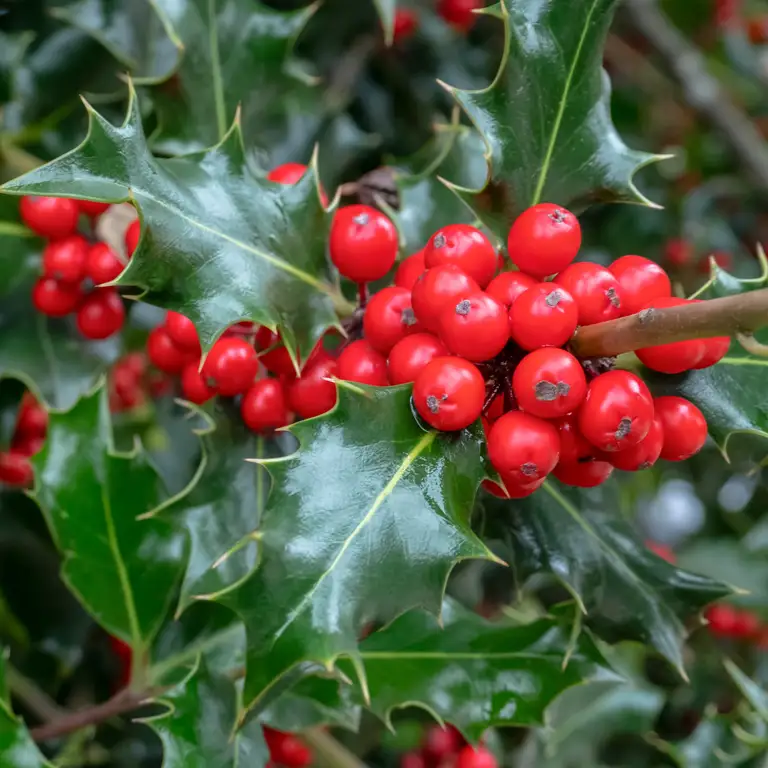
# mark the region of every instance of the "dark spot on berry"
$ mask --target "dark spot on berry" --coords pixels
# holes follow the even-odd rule
[[[368,224],[370,220],[370,215],[364,212],[359,214],[353,218],[354,223],[359,226],[364,226]]]
[[[432,246],[436,249],[440,249],[445,247],[447,241],[445,236],[441,232],[433,238]]]
[[[615,438],[620,440],[624,438],[630,434],[632,422],[630,418],[624,417],[619,421],[615,434]]]
[[[652,465],[653,464],[649,461],[645,461],[640,464],[639,469],[642,470],[649,469]]]
[[[566,212],[560,209],[558,209],[547,215],[553,221],[558,224],[562,223],[566,220],[566,216],[567,216]]]
[[[440,402],[436,396],[431,395],[426,398],[426,404],[431,413],[436,414],[440,411],[439,410]]]
[[[614,308],[619,308],[621,305],[621,301],[614,287],[610,287],[605,292],[609,302]]]
[[[417,320],[414,312],[412,308],[404,308],[401,313],[401,324],[408,326],[412,326],[416,324]]]
[[[456,314],[464,316],[468,315],[471,307],[471,303],[469,299],[464,299],[457,304],[455,310]]]
[[[527,462],[521,465],[520,469],[523,475],[527,477],[535,477],[537,473],[537,465],[532,462]]]
[[[550,382],[542,380],[542,381],[537,382],[534,388],[535,396],[537,400],[545,402],[551,402],[557,399],[558,393],[558,386]]]

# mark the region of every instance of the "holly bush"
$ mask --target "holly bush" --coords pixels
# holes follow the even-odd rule
[[[192,768],[299,766],[435,768],[764,765],[768,744],[768,345],[768,263],[763,253],[768,183],[765,108],[767,19],[758,2],[619,0],[422,0],[407,2],[207,0],[7,0],[0,8],[0,767],[85,766]]]

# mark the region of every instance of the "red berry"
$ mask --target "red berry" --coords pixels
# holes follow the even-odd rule
[[[497,253],[489,239],[477,228],[464,224],[453,224],[444,227],[436,232],[430,239],[424,249],[425,266],[429,269],[443,265],[452,264],[456,266],[483,288],[492,280],[497,268]]]
[[[125,309],[122,299],[115,289],[108,288],[95,289],[84,299],[77,310],[76,321],[77,328],[85,338],[94,340],[108,338],[121,329],[125,320]]]
[[[267,370],[276,375],[285,375],[290,376],[295,375],[295,368],[287,349],[282,343],[280,335],[275,333],[264,325],[256,332],[255,343],[256,349],[260,351],[259,360]]]
[[[678,268],[684,267],[689,265],[693,258],[695,249],[691,243],[684,239],[678,238],[667,241],[665,248],[665,255],[667,263],[672,266]]]
[[[578,427],[578,419],[577,414],[572,414],[560,419],[557,423],[560,440],[560,463],[567,464],[583,463],[591,460],[595,457],[596,449],[581,433]]]
[[[504,401],[504,396],[502,392],[496,396],[487,409],[484,415],[485,419],[492,423],[500,417],[505,412]]]
[[[504,498],[518,499],[527,497],[531,495],[542,486],[546,478],[545,477],[531,481],[521,482],[518,476],[514,474],[500,473],[500,476],[503,482],[505,491]]]
[[[14,436],[11,445],[11,453],[15,453],[27,457],[35,456],[42,448],[45,441],[45,437],[37,435],[32,435],[18,434]]]
[[[83,296],[82,290],[78,284],[59,282],[51,278],[42,277],[36,281],[32,290],[32,302],[37,311],[47,316],[54,317],[62,317],[68,315],[76,309]]]
[[[267,175],[267,179],[273,182],[286,185],[292,185],[298,182],[307,171],[309,166],[300,163],[290,162],[278,166],[271,170]]]
[[[81,213],[93,218],[97,217],[104,213],[110,206],[110,203],[106,203],[86,200],[77,200],[76,202]]]
[[[271,730],[269,737],[265,729],[265,735],[269,749],[271,759],[285,768],[304,768],[312,763],[314,758],[310,749],[295,735]]]
[[[312,418],[323,414],[329,411],[335,406],[337,397],[336,385],[333,380],[337,365],[336,360],[327,355],[321,355],[318,360],[304,369],[301,376],[290,383],[287,392],[289,408],[304,419]]]
[[[161,371],[170,375],[179,374],[187,364],[194,361],[194,356],[175,346],[163,327],[157,327],[150,332],[147,341],[147,354],[152,364]]]
[[[526,484],[545,477],[552,471],[559,459],[560,444],[558,430],[552,423],[520,411],[510,411],[499,418],[493,425],[488,436],[488,453],[491,463],[505,478],[509,476],[517,484]]]
[[[618,281],[611,272],[599,265],[587,262],[579,262],[570,265],[557,276],[554,282],[564,287],[573,297],[577,304],[579,325],[588,325],[615,319],[621,316],[621,301],[622,291]]]
[[[579,361],[570,353],[562,349],[549,347],[535,350],[524,357],[515,369],[512,380],[515,397],[520,408],[525,411],[541,418],[557,418],[572,412],[579,406],[586,395],[587,389],[586,375]]]
[[[459,752],[455,766],[455,768],[498,768],[498,763],[492,752],[481,746],[475,747],[468,745]]]
[[[388,385],[386,358],[378,352],[365,340],[359,340],[351,343],[344,348],[338,359],[337,377],[342,380],[376,386],[384,386]]]
[[[704,354],[693,369],[701,369],[709,367],[720,361],[727,353],[730,347],[731,337],[723,336],[725,337],[715,337],[699,340],[704,343]]]
[[[442,760],[452,757],[461,749],[465,742],[460,732],[454,727],[450,725],[443,727],[436,725],[432,725],[427,730],[422,743],[422,752],[426,759],[432,763],[438,763]]]
[[[395,345],[389,353],[388,362],[388,379],[390,384],[395,385],[413,382],[421,370],[434,358],[448,355],[448,351],[442,341],[429,333],[418,333],[404,338]]]
[[[523,272],[541,278],[561,271],[570,264],[578,253],[581,243],[581,232],[579,222],[571,212],[559,206],[549,203],[541,203],[525,210],[514,222],[508,235],[508,250],[511,261]]]
[[[646,469],[654,465],[660,456],[664,438],[662,423],[658,417],[654,417],[647,435],[637,444],[629,448],[610,454],[610,462],[615,468],[627,471],[636,471]]]
[[[646,547],[659,557],[673,565],[676,561],[676,557],[674,551],[667,545],[652,541],[646,541]]]
[[[181,374],[181,388],[184,399],[196,404],[201,405],[208,401],[216,394],[216,390],[207,384],[200,371],[198,362],[190,362],[185,365]]]
[[[96,242],[88,251],[86,265],[86,273],[96,285],[112,282],[121,274],[125,266],[107,243],[101,242]]]
[[[411,291],[394,286],[385,288],[373,296],[366,307],[363,322],[363,328],[366,340],[376,350],[385,356],[398,341],[417,330],[417,321],[411,305]]]
[[[280,428],[290,423],[285,393],[282,384],[276,379],[262,379],[251,386],[244,395],[241,405],[241,413],[243,421],[251,430],[258,432]]]
[[[124,235],[124,240],[127,257],[131,258],[135,251],[138,245],[141,233],[141,225],[139,220],[135,219],[128,226]]]
[[[382,213],[368,206],[362,205],[352,205],[337,210],[331,226],[329,248],[331,260],[343,276],[357,283],[367,283],[384,277],[394,265],[398,249],[398,239],[397,232],[392,222]]]
[[[112,370],[111,385],[123,408],[133,408],[140,404],[144,399],[141,387],[141,381],[142,373],[137,371],[131,367],[126,365],[124,361],[119,361]]]
[[[508,308],[512,305],[517,298],[529,288],[534,287],[537,283],[537,279],[518,271],[502,272],[502,273],[493,278],[486,288],[486,292]]]
[[[510,328],[507,311],[503,304],[481,291],[466,294],[454,305],[446,306],[439,318],[439,328],[440,336],[450,352],[471,361],[479,362],[491,359],[500,353],[508,341]]]
[[[758,634],[760,627],[759,617],[750,611],[745,611],[741,610],[736,612],[736,616],[733,628],[733,636],[744,639],[750,639],[754,637]]]
[[[234,396],[245,392],[251,385],[258,371],[259,362],[254,347],[249,344],[241,338],[225,337],[219,339],[213,346],[204,362],[202,371],[204,379],[208,385],[215,388],[219,394],[226,396]]]
[[[590,460],[591,461],[573,463],[560,461],[553,471],[553,475],[563,484],[576,487],[589,488],[599,485],[606,481],[613,471],[612,465],[606,461]]]
[[[400,764],[399,768],[427,768],[427,764],[426,762],[419,752],[414,751],[403,754],[400,760]]]
[[[414,383],[413,396],[414,405],[424,420],[436,429],[443,431],[453,431],[466,428],[480,417],[485,397],[485,385],[482,375],[473,364],[460,358],[448,357],[437,357],[427,364],[418,375]]]
[[[589,384],[587,395],[579,411],[579,429],[586,439],[601,450],[611,452],[630,448],[644,439],[650,430],[654,415],[654,404],[648,388],[640,378],[626,371],[616,370],[601,374]]]
[[[710,606],[706,611],[705,615],[710,629],[713,634],[728,637],[734,635],[739,622],[738,611],[733,606],[726,604],[716,604]]]
[[[190,319],[183,315],[174,311],[169,310],[166,316],[165,325],[166,332],[176,346],[186,351],[194,353],[199,353],[200,349],[200,344],[198,335],[194,324]]]
[[[402,42],[412,36],[418,27],[419,20],[415,11],[409,8],[398,7],[395,12],[393,35],[393,42],[398,43]]]
[[[656,416],[661,423],[663,430],[663,445],[661,449],[661,458],[672,461],[682,461],[697,453],[703,447],[708,432],[706,420],[699,408],[684,398],[675,396],[664,396],[653,399]]]
[[[133,373],[138,377],[142,377],[146,370],[146,359],[143,353],[139,352],[133,352],[128,354],[120,361],[120,365]]]
[[[418,320],[426,329],[435,333],[439,331],[440,316],[446,307],[452,307],[466,295],[480,291],[478,284],[470,277],[455,265],[443,265],[425,271],[415,283],[412,293],[412,304]]]
[[[425,251],[421,250],[409,256],[400,263],[395,274],[394,281],[395,285],[411,291],[414,285],[423,272],[426,270],[424,252]]]
[[[18,415],[15,428],[16,434],[22,434],[26,436],[45,436],[48,425],[48,411],[34,399],[25,397],[22,402]]]
[[[561,347],[571,338],[576,328],[578,319],[578,309],[575,301],[565,289],[553,283],[539,283],[519,296],[509,309],[509,317],[511,336],[517,344],[527,350],[533,350],[546,346]]]
[[[0,482],[16,487],[31,487],[33,480],[33,470],[28,457],[16,452],[0,452]]]
[[[680,373],[697,366],[704,356],[707,346],[704,340],[700,339],[688,340],[639,349],[634,352],[642,363],[653,370],[670,374]],[[684,305],[692,302],[685,299],[670,297],[655,300],[649,304],[647,308],[664,308]]]
[[[77,204],[73,199],[33,196],[23,196],[20,201],[20,215],[23,222],[35,233],[45,238],[53,240],[61,239],[74,233],[77,229],[79,214],[79,209]]]
[[[483,7],[483,0],[439,0],[438,5],[438,13],[444,20],[458,31],[465,33],[469,31],[474,25],[477,19],[476,14],[472,11]]]
[[[654,300],[671,296],[671,283],[667,274],[658,264],[643,257],[635,255],[626,255],[614,261],[607,269],[616,277],[621,287],[622,311],[623,316],[637,313],[648,306]]]
[[[43,275],[65,283],[78,283],[85,277],[88,252],[88,243],[81,235],[72,235],[63,239],[49,242],[43,251],[42,262]]]

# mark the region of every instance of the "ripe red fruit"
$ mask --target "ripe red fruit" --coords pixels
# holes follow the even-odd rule
[[[526,484],[545,477],[550,473],[559,460],[560,442],[557,428],[550,422],[520,411],[510,411],[499,418],[493,425],[487,438],[488,452],[491,463],[505,478],[509,476],[515,483]]]
[[[527,350],[534,350],[546,346],[561,347],[572,337],[578,323],[578,311],[576,303],[567,290],[553,283],[538,283],[519,296],[509,309],[509,319],[511,335],[517,344]]]
[[[22,401],[17,418],[15,429],[16,433],[28,436],[45,436],[48,425],[48,411],[34,399],[25,397]]]
[[[411,305],[411,292],[406,289],[393,286],[383,289],[373,296],[366,306],[363,321],[363,327],[365,338],[372,347],[385,356],[398,341],[417,330],[417,321]]]
[[[265,326],[261,326],[255,335],[255,346],[259,353],[259,360],[267,370],[276,375],[282,375],[291,376],[295,375],[295,368],[287,349],[282,343],[280,335],[275,333]],[[266,352],[263,350],[271,350]]]
[[[727,336],[722,337],[714,337],[701,340],[704,345],[704,354],[693,369],[701,369],[709,367],[720,361],[727,353],[730,347],[731,338]]]
[[[251,430],[258,432],[280,428],[290,423],[287,405],[287,401],[283,387],[279,380],[270,378],[261,380],[252,385],[244,395],[241,405],[241,413],[243,421]]]
[[[17,433],[14,437],[11,444],[11,453],[15,453],[25,457],[30,457],[36,455],[42,448],[45,441],[45,437],[37,435],[26,435]]]
[[[317,361],[309,365],[303,370],[300,378],[296,378],[288,385],[287,392],[288,404],[291,410],[304,419],[312,418],[323,414],[331,410],[336,403],[337,395],[336,385],[332,378],[335,376],[337,364],[336,360],[325,354],[321,354]]]
[[[459,752],[455,766],[455,768],[498,768],[498,763],[493,753],[481,746],[475,747],[468,745]]]
[[[264,733],[269,750],[271,759],[276,763],[287,768],[304,768],[312,763],[314,757],[311,751],[299,738],[292,734],[265,728]]]
[[[351,343],[344,348],[338,358],[337,377],[342,380],[361,383],[376,386],[384,386],[388,385],[387,374],[387,365],[386,358],[378,352],[365,340],[359,340]]]
[[[682,461],[697,453],[703,446],[708,433],[706,419],[698,407],[684,398],[675,396],[664,396],[653,399],[656,416],[661,423],[663,430],[663,445],[660,452],[661,458],[672,461]]]
[[[606,461],[596,460],[572,463],[568,462],[560,462],[553,471],[553,475],[563,484],[575,487],[588,488],[595,487],[606,481],[613,471],[612,465]]]
[[[106,203],[84,200],[77,200],[76,202],[80,212],[90,217],[94,218],[99,216],[105,212],[110,207],[110,203]]]
[[[579,223],[575,216],[565,208],[549,203],[541,203],[525,210],[514,222],[508,235],[508,253],[513,263],[523,272],[541,278],[561,271],[570,264],[578,253],[581,243],[581,232]]]
[[[424,249],[425,264],[428,269],[443,265],[453,264],[461,269],[466,275],[475,280],[480,287],[484,288],[491,280],[496,271],[498,260],[497,253],[489,239],[477,228],[464,224],[452,224],[439,229],[430,239]]]
[[[76,321],[77,328],[85,338],[95,340],[108,338],[121,329],[125,320],[125,309],[122,299],[115,289],[108,288],[95,289],[84,299],[77,310]]]
[[[672,266],[678,268],[684,267],[689,265],[693,258],[695,250],[691,242],[681,238],[677,238],[668,240],[665,246],[665,255],[667,263]]]
[[[125,266],[107,243],[101,242],[97,242],[88,249],[86,264],[86,273],[96,285],[112,282],[121,274]]]
[[[390,384],[395,385],[413,382],[421,370],[434,358],[448,355],[448,351],[442,341],[429,333],[418,333],[404,338],[395,345],[389,353],[388,362],[388,379]]]
[[[216,390],[207,384],[201,373],[197,362],[190,362],[185,365],[181,374],[181,388],[184,399],[196,404],[201,405],[208,401],[216,394]]]
[[[579,361],[571,354],[563,349],[548,347],[536,350],[528,354],[520,361],[513,374],[513,389],[518,405],[522,410],[542,418],[558,418],[572,412],[579,406],[586,395],[587,385],[585,373]]]
[[[0,482],[16,487],[28,487],[32,485],[33,479],[33,470],[28,457],[16,452],[0,452]]]
[[[710,629],[713,634],[728,637],[734,635],[739,621],[737,609],[730,605],[724,604],[715,604],[708,607],[705,614]]]
[[[503,482],[505,491],[501,497],[515,499],[520,499],[530,496],[542,486],[546,478],[545,477],[531,481],[524,482],[520,482],[519,477],[513,474],[503,473],[499,473]],[[501,486],[495,486],[501,490]]]
[[[251,385],[258,371],[259,362],[254,347],[241,338],[225,337],[218,340],[211,349],[203,365],[203,377],[208,385],[215,388],[219,394],[226,396],[234,396],[245,392]]]
[[[143,370],[136,370],[129,361],[127,365],[125,359],[117,362],[112,370],[111,381],[111,385],[115,395],[119,399],[121,408],[133,408],[143,402],[144,396],[141,387],[141,379],[143,374]]]
[[[397,232],[392,222],[382,213],[373,208],[363,205],[351,205],[337,210],[331,226],[329,241],[329,249],[331,260],[343,276],[357,283],[367,283],[384,277],[394,264],[397,255],[398,245]]]
[[[479,286],[475,281],[455,265],[443,265],[425,271],[415,283],[412,293],[412,305],[417,318],[426,329],[435,333],[439,332],[440,316],[445,308],[453,306],[467,294],[479,292]]]
[[[397,44],[411,37],[418,27],[418,17],[415,11],[409,8],[404,8],[398,7],[395,13],[393,29],[393,43]]]
[[[492,279],[486,289],[486,293],[490,295],[508,308],[509,308],[520,295],[530,288],[537,284],[537,279],[518,271],[511,271],[509,272],[503,272]]]
[[[51,278],[43,277],[36,281],[32,290],[32,302],[37,311],[49,317],[62,317],[68,315],[76,309],[82,298],[83,292],[78,284],[59,282]]]
[[[560,443],[560,463],[567,464],[583,463],[591,460],[595,457],[596,449],[581,433],[578,427],[578,419],[577,414],[571,414],[557,421]]]
[[[78,283],[85,277],[88,252],[88,243],[81,235],[72,235],[62,239],[48,243],[43,251],[42,264],[43,275],[65,283]]]
[[[573,297],[577,304],[579,325],[588,325],[615,319],[621,316],[622,290],[618,281],[612,273],[599,265],[587,262],[579,262],[570,265],[557,276],[554,282],[564,287]]]
[[[395,273],[394,282],[396,286],[404,288],[410,291],[413,289],[414,285],[423,272],[426,270],[424,252],[425,251],[421,250],[409,256],[400,263]]]
[[[676,561],[676,557],[674,551],[667,545],[653,541],[646,541],[646,547],[659,557],[673,565]]]
[[[476,24],[477,16],[472,12],[476,9],[482,8],[483,4],[482,0],[439,0],[437,8],[439,14],[444,20],[458,31],[466,33]]]
[[[671,282],[666,272],[656,263],[643,257],[635,255],[626,255],[614,261],[607,269],[616,277],[621,287],[622,311],[623,316],[637,313],[648,306],[652,301],[671,296]]]
[[[399,768],[427,768],[427,764],[426,762],[419,752],[414,751],[412,752],[407,752],[401,756]]]
[[[654,415],[654,404],[648,388],[640,378],[631,373],[621,370],[615,370],[600,375],[589,384],[587,395],[579,411],[579,429],[586,439],[601,450],[610,452],[623,450],[635,445],[644,439],[650,430]]]
[[[681,373],[698,365],[704,356],[707,346],[704,340],[700,339],[688,340],[639,349],[634,352],[642,363],[653,370],[670,374]],[[670,297],[655,300],[649,303],[647,308],[662,308],[678,306],[691,303],[688,299]]]
[[[194,361],[194,357],[174,344],[163,327],[159,326],[150,332],[147,341],[147,354],[152,364],[161,371],[170,375],[179,374],[187,364]]]
[[[654,465],[660,456],[664,439],[664,433],[661,421],[658,417],[654,417],[647,435],[636,445],[614,453],[610,454],[610,462],[615,468],[627,471],[636,471],[646,469]]]
[[[422,744],[422,752],[425,758],[431,763],[437,764],[444,760],[454,756],[461,748],[465,742],[460,732],[454,727],[450,725],[443,727],[436,725],[431,725],[426,732]]]
[[[736,611],[736,616],[733,628],[733,636],[744,639],[750,639],[754,637],[758,634],[760,627],[760,622],[758,616],[750,611],[742,610]]]
[[[465,294],[455,305],[446,306],[439,318],[439,330],[440,336],[450,352],[471,361],[479,362],[491,359],[500,353],[509,339],[509,321],[506,307],[482,291]]]
[[[165,325],[166,332],[176,346],[186,351],[194,353],[199,353],[200,349],[200,344],[196,328],[193,322],[185,316],[179,313],[169,310],[166,316]]]
[[[22,221],[35,233],[45,238],[53,240],[61,239],[74,233],[77,228],[79,213],[78,205],[74,200],[66,198],[44,197],[32,195],[21,197],[19,209]]]
[[[414,383],[413,396],[414,405],[424,420],[436,429],[443,431],[453,431],[466,428],[480,417],[485,397],[485,385],[482,375],[473,364],[460,358],[448,357],[437,357],[427,364],[418,375]]]
[[[290,162],[278,166],[271,170],[267,175],[267,179],[273,182],[286,185],[292,185],[298,182],[306,172],[308,170],[308,166],[300,163]]]
[[[131,258],[137,248],[141,232],[141,227],[139,219],[135,219],[128,226],[124,235],[124,240],[127,258]]]

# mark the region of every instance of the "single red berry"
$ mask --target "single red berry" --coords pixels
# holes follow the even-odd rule
[[[68,198],[42,197],[33,195],[21,197],[19,210],[22,221],[35,233],[45,238],[53,240],[61,239],[75,233],[78,224],[79,210],[77,203],[73,200]]]
[[[130,684],[132,660],[133,655],[131,646],[116,637],[110,636],[109,641],[112,650],[118,661],[119,668],[117,684],[117,688],[121,690]]]
[[[15,453],[27,457],[35,456],[43,447],[45,440],[45,436],[18,433],[14,437],[11,444],[11,453]]]
[[[720,361],[727,353],[730,347],[731,338],[727,336],[722,337],[714,337],[700,340],[704,345],[704,354],[698,362],[692,369],[701,369],[709,367]]]
[[[28,457],[16,452],[0,452],[0,481],[8,485],[16,487],[31,487],[33,480],[33,470]]]
[[[751,611],[743,610],[737,611],[733,629],[733,636],[743,639],[751,639],[757,636],[760,629],[760,622],[758,616]]]
[[[77,307],[83,296],[83,292],[78,284],[58,282],[52,278],[43,277],[36,281],[32,290],[32,302],[37,311],[49,317],[63,317],[73,312]]]
[[[141,389],[141,380],[142,374],[137,372],[130,367],[125,365],[123,361],[119,361],[114,367],[112,371],[111,382],[112,388],[124,407],[132,408],[143,402],[143,393]]]
[[[96,242],[88,251],[86,265],[86,273],[91,279],[95,285],[99,285],[112,282],[121,274],[125,266],[108,244],[104,242]]]
[[[512,378],[513,389],[518,405],[522,410],[542,418],[559,418],[575,410],[585,398],[587,390],[586,376],[580,362],[571,354],[563,349],[549,347],[536,350],[525,356],[516,367]]]
[[[507,310],[504,305],[482,291],[478,291],[463,295],[455,305],[445,307],[439,318],[439,329],[440,337],[451,353],[474,362],[480,362],[491,359],[500,353],[509,340],[510,328]]]
[[[483,489],[495,497],[505,499],[510,498],[505,488],[501,485],[490,479],[484,479],[481,484]]]
[[[95,218],[101,215],[110,207],[110,203],[106,203],[86,200],[77,200],[76,202],[80,212],[92,218]]]
[[[514,341],[525,350],[533,350],[547,346],[561,347],[573,336],[578,320],[578,311],[576,303],[568,291],[560,286],[550,282],[537,284],[520,295],[512,305],[509,311],[509,319],[511,335]]]
[[[294,379],[287,387],[288,406],[303,419],[313,418],[329,411],[335,406],[337,397],[337,389],[333,378],[336,373],[337,361],[326,354],[321,354],[313,364],[307,365],[303,371],[301,377]]]
[[[460,732],[454,727],[450,725],[443,727],[436,725],[431,725],[426,731],[422,744],[422,752],[425,758],[431,763],[437,764],[446,759],[453,757],[464,745],[465,741]]]
[[[378,352],[365,340],[359,340],[351,343],[344,348],[338,358],[337,377],[342,380],[376,386],[384,386],[388,385],[386,358]]]
[[[510,271],[508,272],[503,272],[492,279],[486,288],[486,292],[502,304],[509,308],[520,295],[530,288],[537,284],[537,279],[518,271]]]
[[[415,283],[412,293],[412,305],[417,318],[424,327],[434,333],[439,332],[440,317],[445,307],[452,307],[467,294],[479,292],[479,285],[458,267],[454,265],[443,265],[425,271]]]
[[[634,352],[644,365],[653,370],[669,374],[681,373],[697,366],[704,356],[707,346],[704,340],[700,339],[688,340],[639,349]],[[644,310],[650,311],[654,308],[664,308],[684,305],[692,302],[686,299],[670,297],[653,300]]]
[[[560,462],[553,471],[553,475],[563,484],[575,487],[588,488],[595,487],[606,481],[613,471],[612,465],[606,461],[596,460],[572,463],[568,462]]]
[[[578,253],[581,243],[581,229],[578,221],[572,213],[566,209],[550,203],[541,203],[525,210],[514,222],[508,235],[508,253],[513,263],[523,272],[541,278],[561,271],[570,264]]]
[[[492,424],[496,420],[505,412],[504,401],[504,394],[500,393],[494,398],[484,414],[484,419]]]
[[[271,750],[271,756],[277,763],[285,768],[304,768],[312,764],[314,757],[312,751],[297,737],[292,734],[285,734],[281,741],[278,749],[273,752]]]
[[[271,170],[267,175],[267,179],[273,182],[286,185],[292,185],[298,182],[308,170],[308,166],[300,163],[290,162],[278,166]]]
[[[650,393],[644,382],[634,374],[621,370],[614,370],[600,375],[589,384],[587,395],[579,411],[579,429],[586,439],[601,450],[611,452],[627,449],[637,444],[644,439],[650,430],[654,415],[654,404]]]
[[[517,474],[513,473],[499,473],[503,482],[506,498],[517,499],[525,498],[531,495],[541,487],[546,479],[546,477],[540,478],[532,481],[522,482]]]
[[[179,374],[187,364],[194,361],[194,357],[184,350],[175,345],[161,325],[150,332],[147,341],[147,353],[150,361],[156,368],[165,373],[172,375]]]
[[[427,423],[441,431],[453,431],[466,428],[480,417],[485,397],[485,384],[482,376],[476,367],[468,361],[453,357],[437,357],[427,364],[416,377],[413,392],[413,401],[418,412]]]
[[[761,45],[768,42],[768,14],[762,14],[747,19],[747,31],[750,42],[756,45]]]
[[[577,304],[579,325],[588,325],[615,319],[621,316],[622,290],[618,281],[611,272],[597,264],[586,262],[578,262],[568,266],[553,281],[565,288],[573,297]]]
[[[673,565],[676,561],[676,557],[674,551],[667,545],[653,541],[646,541],[646,547],[659,557]]]
[[[413,9],[398,7],[395,12],[393,34],[393,43],[397,44],[402,42],[413,36],[419,24],[418,16]]]
[[[125,322],[125,309],[122,299],[115,289],[108,288],[101,288],[95,290],[84,299],[77,310],[76,319],[77,328],[85,338],[94,340],[108,338],[120,330]]]
[[[200,343],[196,328],[192,320],[182,314],[169,310],[166,316],[165,325],[166,332],[176,346],[187,351],[194,353],[200,353]]]
[[[560,462],[564,464],[572,464],[590,461],[595,458],[596,449],[581,433],[578,426],[578,414],[570,414],[556,422],[560,439]]]
[[[202,373],[207,384],[216,389],[218,393],[224,396],[234,396],[245,392],[251,385],[258,371],[259,362],[254,347],[241,338],[225,337],[218,340],[213,346],[204,362]]]
[[[634,446],[610,454],[609,461],[615,468],[627,471],[636,471],[646,469],[654,465],[660,456],[664,439],[664,434],[662,423],[659,418],[655,416],[646,437]]]
[[[141,231],[141,225],[139,220],[135,219],[128,226],[124,235],[124,240],[127,258],[131,258],[137,247],[140,239]]]
[[[337,210],[331,226],[329,241],[329,249],[331,260],[343,276],[357,283],[367,283],[384,277],[394,265],[398,249],[398,239],[397,232],[392,222],[382,213],[373,208],[363,205],[351,205]]]
[[[33,398],[24,397],[20,406],[15,428],[16,434],[23,434],[27,436],[45,436],[47,430],[49,418],[47,410]]]
[[[488,238],[477,228],[464,224],[452,224],[439,229],[430,239],[424,249],[425,264],[428,269],[443,265],[452,264],[456,266],[483,288],[492,280],[497,268],[497,252]]]
[[[125,355],[120,362],[120,365],[134,373],[137,377],[141,377],[146,371],[147,363],[145,355],[141,352],[132,352]]]
[[[388,362],[388,379],[390,384],[395,385],[413,382],[421,370],[434,358],[448,355],[448,350],[440,339],[428,333],[417,333],[404,338],[395,345],[389,353]]]
[[[264,325],[256,332],[255,346],[259,353],[259,360],[267,370],[276,375],[283,375],[290,376],[295,375],[295,367],[287,349],[283,344],[279,334],[275,333]]]
[[[699,408],[685,398],[674,396],[664,396],[653,399],[656,416],[661,423],[663,430],[663,444],[660,455],[664,459],[671,461],[682,461],[697,453],[703,447],[708,432],[706,420]]]
[[[185,365],[181,373],[181,386],[183,398],[200,406],[215,396],[216,392],[215,388],[208,386],[200,370],[198,362],[190,362]]]
[[[78,283],[85,277],[88,252],[88,243],[81,235],[71,235],[60,240],[56,240],[48,243],[43,251],[42,262],[43,275],[65,283]]]
[[[259,432],[273,430],[288,425],[290,421],[288,412],[287,401],[283,387],[279,380],[270,378],[261,380],[252,385],[246,392],[241,403],[241,415],[244,422],[252,431]]]
[[[488,436],[487,444],[490,461],[503,477],[509,477],[517,483],[526,484],[545,477],[552,471],[559,459],[560,444],[558,430],[552,423],[520,411],[510,411],[499,418],[493,425]]]
[[[456,761],[455,768],[498,768],[498,763],[492,752],[481,746],[475,747],[468,745],[463,748],[459,753]]]
[[[366,306],[363,321],[363,327],[365,338],[372,347],[382,354],[386,355],[396,343],[406,336],[419,330],[414,312],[411,305],[411,292],[406,289],[394,286],[383,289],[373,296]]]
[[[607,269],[616,277],[621,287],[622,311],[623,316],[637,313],[648,306],[652,301],[671,296],[671,282],[666,272],[656,263],[646,258],[635,255],[626,255],[614,261]]]
[[[665,255],[666,261],[671,267],[680,268],[690,265],[694,256],[695,250],[691,242],[681,238],[677,238],[668,240],[665,246]]]
[[[420,753],[415,751],[405,753],[401,756],[399,768],[427,768],[427,763]]]
[[[728,604],[721,603],[709,606],[705,613],[711,632],[716,635],[727,637],[734,636],[739,621],[737,609]]]
[[[483,0],[439,0],[437,9],[440,16],[450,25],[460,32],[467,33],[476,23],[477,17],[473,10],[483,7]]]
[[[419,277],[426,271],[424,252],[425,251],[421,250],[409,256],[400,263],[395,273],[394,282],[396,286],[404,288],[411,291]]]

